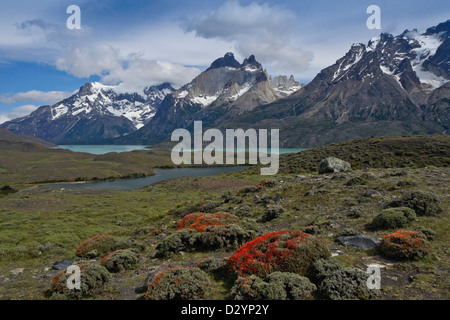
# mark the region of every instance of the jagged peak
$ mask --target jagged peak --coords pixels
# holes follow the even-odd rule
[[[233,53],[229,52],[224,55],[224,57],[216,59],[211,65],[208,69],[208,70],[212,69],[225,67],[240,68],[241,64],[236,60]]]

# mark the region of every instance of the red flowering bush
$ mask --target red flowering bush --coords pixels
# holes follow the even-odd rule
[[[379,248],[384,255],[391,258],[404,259],[411,259],[415,257],[423,257],[428,254],[430,248],[430,244],[426,239],[425,235],[419,231],[410,231],[400,230],[394,233],[390,234],[383,237],[379,245]]]
[[[207,227],[214,226],[222,226],[227,225],[234,224],[239,222],[239,217],[229,213],[225,212],[218,212],[210,214],[207,213],[197,212],[185,216],[178,224],[176,230],[187,228],[193,229],[199,232],[205,231]]]
[[[301,275],[305,274],[309,266],[314,260],[330,256],[329,250],[321,239],[312,235],[297,231],[281,231],[269,233],[244,244],[238,251],[229,258],[228,263],[231,270],[235,272],[240,276],[255,275],[264,276],[276,271],[297,273]]]
[[[124,249],[138,245],[132,241],[106,234],[97,235],[83,242],[76,250],[76,256],[83,258],[94,258],[106,255],[113,251],[120,249]]]
[[[239,223],[239,218],[232,214],[225,212],[215,212],[217,213],[203,215],[197,218],[194,223],[189,228],[194,229],[198,232],[202,232],[206,229],[211,226],[222,226]]]
[[[207,213],[200,212],[196,212],[187,215],[181,219],[177,226],[175,230],[178,230],[188,228],[201,216],[205,215]]]
[[[144,297],[147,300],[191,300],[204,298],[205,293],[210,283],[207,274],[198,268],[173,267],[175,268],[169,268],[158,274],[153,282],[148,286],[147,291]]]

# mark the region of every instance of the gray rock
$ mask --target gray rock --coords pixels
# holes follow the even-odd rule
[[[52,267],[55,270],[63,270],[72,265],[75,261],[69,260],[65,260],[65,259],[63,260],[59,260],[55,262],[54,263]]]
[[[378,245],[379,241],[370,237],[363,235],[356,235],[352,236],[342,236],[337,238],[337,242],[341,243],[343,245],[355,248],[365,249],[366,250],[376,248]]]
[[[350,163],[334,157],[328,157],[320,162],[319,167],[319,174],[343,172],[351,171],[352,169]]]

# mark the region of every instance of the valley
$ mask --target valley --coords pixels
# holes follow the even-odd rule
[[[418,136],[409,137],[364,139],[280,156],[280,173],[269,178],[260,176],[257,166],[238,172],[209,177],[187,177],[166,180],[140,189],[129,191],[61,189],[31,189],[0,195],[0,249],[2,258],[0,264],[0,299],[44,300],[65,298],[50,291],[52,281],[59,271],[54,268],[54,263],[61,260],[80,261],[75,253],[78,246],[84,241],[94,236],[107,234],[133,241],[138,259],[135,266],[112,274],[110,279],[99,293],[82,299],[117,300],[129,300],[144,299],[149,277],[170,268],[181,267],[199,267],[206,272],[210,284],[203,297],[207,299],[229,299],[236,276],[221,267],[224,258],[228,258],[240,247],[233,245],[211,249],[179,248],[163,256],[159,255],[160,245],[178,233],[175,229],[184,215],[201,210],[205,212],[226,211],[239,217],[241,225],[255,231],[255,236],[283,230],[300,231],[320,237],[329,249],[334,259],[348,268],[366,269],[369,264],[381,265],[381,289],[376,299],[449,299],[449,284],[440,280],[448,277],[449,182],[448,155],[450,141],[447,136]],[[423,230],[432,246],[425,257],[402,260],[388,258],[377,248],[365,249],[350,247],[337,242],[338,237],[361,234],[377,240],[398,229],[372,230],[366,226],[391,202],[407,193],[417,191],[430,193],[437,197],[440,211],[429,215],[420,215],[404,226],[408,230]],[[353,171],[321,175],[317,173],[318,164],[325,156],[338,156],[351,163]],[[116,159],[150,159],[140,151],[115,155]],[[67,179],[49,165],[45,170],[47,175],[59,180]],[[64,153],[64,158],[87,156],[75,153]],[[279,210],[277,215],[268,218],[269,209]],[[154,166],[165,163],[154,159]],[[66,169],[71,172],[70,162],[66,162]],[[30,160],[37,155],[30,151]],[[33,180],[22,178],[22,183]],[[161,150],[160,159],[165,159]],[[4,167],[5,157],[0,162]]]

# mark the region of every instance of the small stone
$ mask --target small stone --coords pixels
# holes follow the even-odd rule
[[[10,270],[10,273],[13,275],[18,275],[23,273],[24,272],[24,268],[15,268],[17,269]]]

